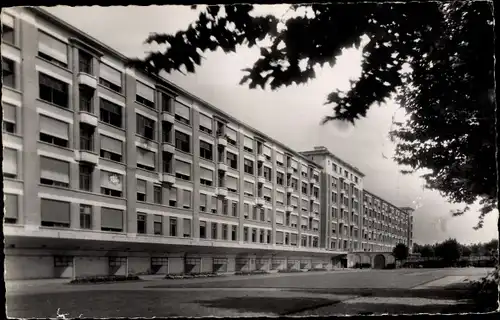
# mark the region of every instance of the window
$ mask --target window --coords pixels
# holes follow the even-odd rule
[[[71,256],[54,256],[54,267],[59,268],[64,268],[73,266],[73,257]]]
[[[283,186],[284,184],[284,174],[280,172],[277,172],[277,184]]]
[[[101,134],[100,137],[101,142],[100,145],[100,156],[106,159],[118,162],[122,162],[123,145],[122,141],[105,136]]]
[[[15,65],[14,61],[11,60],[4,57],[2,57],[2,75],[3,85],[13,88],[15,88]]]
[[[191,191],[189,190],[183,190],[183,207],[184,209],[188,209],[191,208]]]
[[[205,159],[208,160],[213,160],[213,148],[212,144],[206,142],[202,140],[200,140],[200,157]]]
[[[155,94],[155,90],[152,88],[138,81],[136,83],[136,101],[150,108],[151,108],[155,109],[154,98]]]
[[[137,233],[141,234],[145,234],[146,232],[146,215],[144,214],[137,214]]]
[[[200,182],[202,185],[211,186],[213,185],[213,177],[214,173],[212,170],[200,166]]]
[[[69,124],[55,119],[40,115],[40,132],[39,137],[41,141],[62,147],[68,147],[69,137]]]
[[[199,120],[200,122],[199,126],[199,130],[206,133],[211,135],[213,132],[213,119],[201,113],[198,115],[200,116]]]
[[[12,224],[17,222],[18,218],[18,195],[12,194],[5,194],[4,211],[4,223],[8,223]]]
[[[164,121],[162,121],[162,142],[172,144],[172,138],[171,140],[172,134],[172,130],[173,126],[171,123]]]
[[[70,228],[70,203],[48,199],[41,199],[41,225],[45,227],[59,227]]]
[[[223,199],[222,201],[222,205],[223,211],[222,209],[223,215],[228,215],[228,201],[227,199]]]
[[[250,207],[249,204],[245,203],[244,206],[244,216],[247,220],[248,219]]]
[[[160,186],[154,186],[154,190],[153,188],[154,194],[154,203],[158,204],[162,204],[163,202],[163,194],[162,187]]]
[[[84,112],[93,113],[93,100],[94,90],[86,86],[80,84],[79,89],[79,110]]]
[[[107,195],[117,197],[122,197],[122,193],[123,187],[122,182],[124,177],[118,174],[101,170],[101,193]]]
[[[246,181],[244,181],[244,194],[248,196],[253,196],[254,194],[254,183]]]
[[[142,136],[150,140],[154,140],[155,138],[155,121],[136,113],[136,130],[137,134]]]
[[[2,41],[13,45],[15,44],[15,35],[14,28],[15,18],[10,15],[3,13],[2,14],[1,18],[2,24],[2,31],[1,38],[2,36]]]
[[[226,224],[222,224],[222,238],[223,240],[227,240],[228,238],[228,225]]]
[[[189,135],[182,132],[176,130],[175,133],[175,148],[181,151],[188,153],[190,153],[190,137]]]
[[[183,221],[183,236],[184,238],[188,238],[191,237],[191,220],[186,218],[184,218]]]
[[[233,217],[237,217],[238,215],[238,203],[236,202],[232,202],[232,215]]]
[[[109,89],[119,93],[122,91],[122,73],[119,71],[105,64],[101,63],[100,65],[99,84]]]
[[[281,153],[277,152],[276,155],[276,162],[278,166],[283,167],[284,165],[284,155]]]
[[[307,195],[307,192],[308,188],[307,183],[303,182],[302,182],[301,186],[302,186],[301,188],[302,194]]]
[[[237,155],[230,152],[227,152],[227,162],[231,168],[237,170],[238,166],[237,165]]]
[[[238,192],[238,178],[231,176],[227,176],[226,179],[226,186],[229,192],[233,192],[234,193]]]
[[[92,191],[92,175],[93,167],[90,165],[84,164],[80,164],[79,169],[79,178],[80,190],[88,191]]]
[[[41,167],[40,183],[43,184],[55,186],[68,188],[70,179],[69,178],[69,163],[59,160],[52,158],[45,157],[41,156],[40,159],[40,169]]]
[[[136,189],[137,197],[137,201],[145,202],[146,200],[146,196],[147,184],[145,180],[143,180],[137,179],[137,183],[136,185],[137,191]]]
[[[101,207],[101,230],[104,231],[123,232],[123,217],[124,213],[122,210],[114,209],[103,207]]]
[[[53,63],[66,68],[68,65],[68,48],[67,44],[39,30],[38,31],[38,56]]]
[[[175,119],[180,122],[187,125],[191,125],[190,124],[191,111],[189,107],[177,101],[175,101]]]
[[[78,51],[79,57],[79,72],[90,74],[92,74],[92,66],[93,56],[88,53],[84,51],[80,50]]]
[[[208,198],[206,194],[204,194],[200,193],[200,199],[199,197],[200,205],[200,212],[206,212],[207,208],[207,204]]]
[[[254,140],[252,138],[245,136],[244,139],[244,150],[250,153],[253,153],[254,144]]]
[[[244,237],[243,241],[248,242],[248,238],[249,236],[248,232],[248,230],[249,232],[248,227],[244,227]]]
[[[160,215],[154,215],[154,220],[153,227],[154,231],[153,229],[155,235],[162,235],[163,233],[163,227],[162,223],[163,217]]]
[[[263,173],[266,180],[270,182],[272,179],[271,168],[267,167],[263,167]]]
[[[182,161],[176,158],[175,163],[175,176],[178,178],[188,181],[190,181],[191,177],[191,164],[187,162]]]
[[[170,217],[169,220],[169,224],[170,236],[174,236],[173,237],[177,236],[177,218],[175,217]]]
[[[260,221],[265,221],[265,208],[260,208]]]
[[[93,148],[94,142],[93,144],[94,134],[94,127],[91,126],[85,123],[80,123],[80,150],[93,151],[94,147]]]
[[[228,142],[228,144],[235,146],[237,145],[237,132],[234,130],[228,127],[226,127],[226,138]]]
[[[3,131],[6,132],[14,134],[16,133],[16,106],[2,102],[3,112]]]
[[[251,175],[254,175],[254,163],[253,161],[248,159],[244,159],[244,172]]]
[[[155,171],[156,165],[155,167],[156,159],[155,161],[156,155],[157,154],[153,152],[139,147],[137,147],[137,159],[136,164],[138,168],[141,168],[150,171]]]
[[[236,241],[237,239],[237,226],[233,225],[231,227],[231,239],[232,241]]]
[[[111,125],[122,129],[122,107],[100,97],[100,121]]]
[[[45,101],[59,106],[65,108],[69,108],[69,103],[68,84],[64,82],[51,77],[42,73],[38,73],[39,77],[39,98]]]
[[[161,99],[162,111],[165,112],[171,113],[172,112],[171,103],[172,100],[170,96],[163,92],[161,92]]]
[[[199,224],[199,238],[201,239],[205,239],[206,237],[206,221],[200,221]]]
[[[256,229],[252,229],[252,239],[251,239],[253,243],[254,241],[254,244],[257,240],[257,231]]]
[[[212,231],[211,235],[211,239],[216,239],[218,238],[217,229],[217,223],[212,222],[211,225],[211,229]]]

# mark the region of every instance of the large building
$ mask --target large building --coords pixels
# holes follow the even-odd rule
[[[7,279],[67,277],[114,274],[206,272],[229,272],[261,269],[265,270],[327,268],[335,267],[348,252],[367,249],[374,251],[390,250],[389,246],[374,246],[363,237],[362,173],[324,149],[306,153],[297,152],[214,107],[162,78],[127,67],[126,57],[50,14],[38,8],[9,8],[2,11],[3,121],[3,166],[5,210],[4,225]],[[335,172],[334,163],[341,169]]]

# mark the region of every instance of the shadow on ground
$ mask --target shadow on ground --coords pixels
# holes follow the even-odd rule
[[[271,313],[282,316],[302,312],[336,304],[340,302],[340,300],[327,299],[323,298],[306,298],[266,297],[246,297],[242,299],[241,297],[226,297],[221,299],[196,301],[196,303],[208,308],[231,309],[239,312],[240,313]]]

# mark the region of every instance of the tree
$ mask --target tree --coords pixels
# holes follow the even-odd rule
[[[396,261],[402,261],[407,259],[409,255],[409,248],[403,243],[398,243],[393,249],[392,255],[393,255]]]
[[[461,249],[461,255],[465,257],[469,257],[472,253],[472,250],[467,246],[463,245]]]
[[[458,261],[461,255],[461,245],[455,240],[457,239],[449,239],[439,244],[435,247],[435,252],[436,256],[441,258],[442,259],[449,265],[453,264],[454,262]]]
[[[323,123],[340,120],[353,123],[361,117],[365,117],[368,109],[394,96],[409,117],[403,122],[395,122],[389,136],[397,143],[394,160],[404,167],[403,174],[428,170],[423,176],[427,188],[437,190],[451,202],[465,204],[464,209],[453,214],[462,214],[470,209],[470,205],[479,200],[481,205],[477,227],[482,227],[485,215],[497,208],[497,164],[495,155],[496,137],[491,134],[495,131],[494,43],[492,3],[478,1],[456,2],[450,3],[426,2],[344,4],[346,3],[292,5],[289,10],[293,12],[309,12],[286,20],[283,26],[277,17],[252,15],[253,5],[210,6],[200,13],[197,21],[174,35],[156,33],[147,38],[146,43],[167,44],[167,50],[150,52],[143,60],[135,59],[129,63],[153,73],[179,71],[195,72],[195,65],[201,65],[203,52],[221,49],[227,52],[234,52],[241,46],[260,46],[260,57],[252,67],[245,69],[241,84],[248,83],[250,88],[258,87],[276,89],[294,84],[304,84],[315,77],[315,67],[328,63],[333,66],[342,49],[354,46],[359,48],[363,35],[371,39],[363,48],[362,76],[356,81],[352,81],[349,92],[334,91],[328,95],[325,104],[333,104],[334,114],[324,118]],[[267,46],[262,40],[270,40]]]
[[[429,258],[434,257],[434,251],[433,247],[429,245],[425,245],[424,247],[423,245],[421,252],[421,256],[424,258]]]

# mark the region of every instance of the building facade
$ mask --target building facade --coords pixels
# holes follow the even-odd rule
[[[362,173],[342,161],[342,165],[357,178],[332,172],[330,163],[293,150],[214,107],[164,79],[127,67],[126,57],[39,8],[11,8],[2,11],[3,120],[4,228],[7,278],[16,279],[88,276],[92,275],[203,272],[325,268],[335,266],[337,258],[365,247],[362,237]],[[339,226],[332,230],[334,220]],[[336,201],[330,195],[338,193]]]

